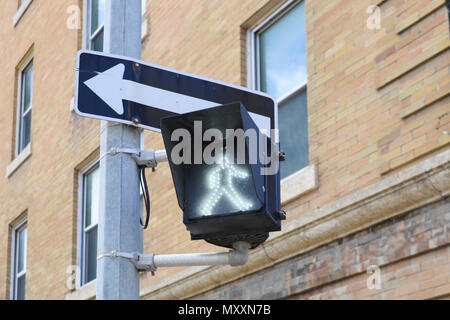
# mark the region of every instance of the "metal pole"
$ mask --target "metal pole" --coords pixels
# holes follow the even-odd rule
[[[98,227],[98,251],[99,257],[97,265],[97,299],[102,300],[139,299],[139,274],[134,265],[127,259],[105,255],[101,253],[114,251],[135,252],[142,252],[142,229],[140,225],[140,194],[138,169],[136,163],[129,154],[119,153],[115,155],[106,155],[100,162],[100,209]],[[106,52],[141,59],[141,0],[106,0],[105,7],[104,48]],[[111,122],[101,122],[101,138],[100,153],[105,154],[112,148],[125,148],[140,149],[140,129]]]

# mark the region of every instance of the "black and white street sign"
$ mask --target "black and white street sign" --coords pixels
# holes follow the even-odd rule
[[[99,119],[135,125],[147,129],[160,132],[160,119],[166,117],[205,109],[234,102],[240,102],[244,105],[259,128],[270,134],[269,130],[278,128],[277,119],[278,113],[276,101],[268,95],[242,87],[150,64],[134,59],[92,51],[81,50],[78,54],[77,60],[75,98],[75,109],[78,115]]]

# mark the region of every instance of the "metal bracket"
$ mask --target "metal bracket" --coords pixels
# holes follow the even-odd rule
[[[104,257],[128,259],[135,266],[138,271],[145,272],[151,272],[153,276],[158,267],[198,266],[221,265],[239,266],[247,263],[248,259],[248,252],[250,248],[250,244],[246,242],[240,241],[233,244],[234,249],[227,252],[211,253],[185,254],[157,255],[153,254],[128,253],[113,251],[99,255],[96,259],[100,259]]]
[[[123,258],[128,260],[135,266],[138,271],[142,271],[151,272],[153,276],[155,271],[156,271],[156,267],[154,267],[153,258],[153,254],[146,255],[144,263],[140,260],[143,255],[137,252],[129,253],[112,250],[114,251],[104,253],[97,256],[97,261],[105,257],[114,258],[112,259],[119,258]]]
[[[154,277],[157,268],[155,265],[154,260],[155,255],[153,254],[140,254],[137,259],[134,263],[135,266],[138,271],[147,272],[151,272]]]
[[[141,150],[140,152],[136,154],[132,154],[132,157],[136,162],[139,167],[143,167],[142,166],[150,168],[156,168],[159,162],[167,161],[167,155],[165,150]]]
[[[136,258],[136,253],[129,253],[121,252],[114,250],[113,251],[101,254],[97,256],[97,260],[99,260],[103,258],[103,257],[118,258],[123,258],[131,260]]]

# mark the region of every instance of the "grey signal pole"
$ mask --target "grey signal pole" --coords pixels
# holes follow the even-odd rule
[[[100,161],[100,209],[98,227],[97,295],[98,300],[108,300],[139,299],[139,273],[133,264],[128,259],[107,254],[111,252],[142,252],[142,229],[140,225],[140,190],[138,169],[136,163],[128,153],[108,154],[109,149],[116,148],[122,149],[127,148],[136,149],[140,148],[140,130],[136,128],[111,122],[102,121],[101,128],[101,137],[100,154],[104,155]],[[104,36],[104,44],[105,52],[140,59],[141,55],[141,0],[106,0]]]

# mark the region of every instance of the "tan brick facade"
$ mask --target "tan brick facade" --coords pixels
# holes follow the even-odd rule
[[[309,221],[332,207],[349,208],[367,200],[352,201],[371,187],[377,189],[367,197],[374,205],[366,207],[368,211],[387,200],[385,218],[403,217],[407,208],[416,210],[426,218],[428,202],[435,202],[448,210],[438,212],[445,218],[436,222],[447,236],[437,245],[420,249],[420,253],[378,263],[375,259],[389,255],[388,249],[380,245],[371,257],[381,268],[382,277],[390,277],[394,287],[377,293],[366,288],[367,273],[364,264],[343,279],[320,279],[331,274],[328,269],[322,274],[309,273],[311,285],[307,294],[298,290],[286,291],[265,298],[418,298],[449,297],[450,276],[448,268],[449,213],[445,200],[449,193],[450,97],[450,33],[448,13],[444,0],[342,0],[322,1],[306,0],[306,10],[308,73],[308,110],[310,163],[318,167],[318,187],[283,204],[288,216],[285,231],[266,242],[264,250],[270,258],[270,248],[298,230],[306,233],[323,218]],[[68,6],[82,7],[83,0],[57,1],[33,0],[14,26],[13,20],[18,6],[15,0],[4,2],[0,15],[0,58],[3,74],[0,78],[0,130],[2,138],[0,147],[0,221],[0,298],[8,299],[10,295],[10,269],[11,229],[19,217],[26,215],[28,223],[27,270],[26,295],[28,299],[63,299],[87,289],[72,291],[65,286],[69,275],[67,268],[77,263],[78,172],[98,156],[100,121],[80,117],[70,110],[74,89],[76,51],[82,48],[83,30],[67,28]],[[164,0],[148,0],[146,15],[148,34],[143,41],[142,60],[156,64],[244,86],[248,84],[248,31],[284,2],[280,0]],[[168,165],[162,164],[148,176],[152,205],[152,216],[149,229],[144,232],[144,252],[173,253],[214,251],[218,249],[201,241],[191,241],[181,218]],[[251,265],[238,276],[230,269],[222,269],[215,281],[215,290],[202,281],[209,270],[190,268],[169,268],[158,270],[155,276],[142,274],[141,287],[144,298],[159,297],[184,298],[239,288],[240,277],[250,278],[261,271]],[[31,132],[31,154],[7,177],[6,172],[14,159],[18,70],[27,55],[32,55],[34,68],[33,109]],[[273,258],[277,265],[265,268],[276,278],[278,263],[289,263],[288,258],[309,257],[309,247],[320,255],[337,239],[355,234],[355,238],[364,236],[364,231],[355,229],[331,235],[308,245],[299,242],[289,256]],[[421,176],[383,188],[413,166],[425,166],[437,158],[440,162]],[[367,25],[369,5],[379,5],[381,24],[379,29],[370,30]],[[412,187],[404,201],[391,197],[383,190],[401,190],[412,180],[417,181],[417,196]],[[161,149],[163,145],[160,134],[146,132],[146,148]],[[409,249],[422,242],[402,239],[399,226],[391,236]],[[374,219],[360,224],[366,229],[380,220]],[[344,254],[340,260],[325,259],[323,263],[340,263],[347,258]],[[182,286],[190,276],[199,284]],[[423,192],[419,180],[423,182],[429,193]],[[355,247],[347,246],[351,256]]]

